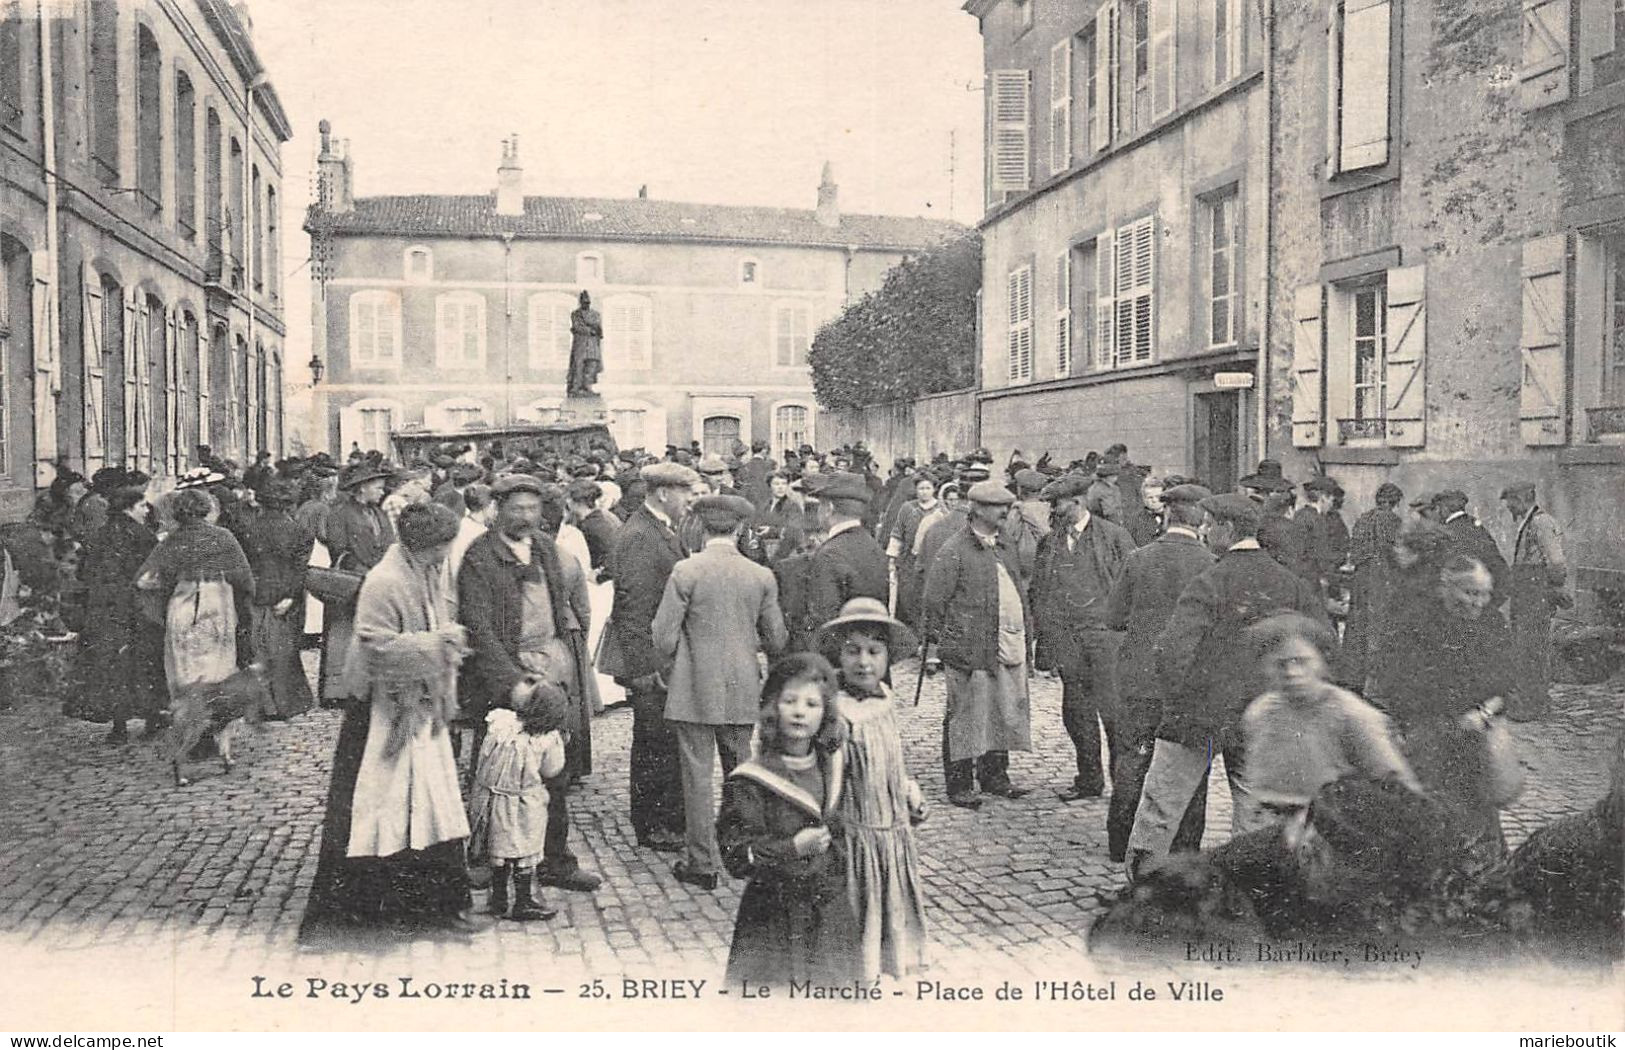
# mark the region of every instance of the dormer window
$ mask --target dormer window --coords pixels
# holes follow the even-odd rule
[[[760,263],[754,259],[746,259],[740,262],[739,277],[739,284],[743,287],[760,287]]]
[[[424,282],[431,280],[433,276],[433,267],[432,254],[428,248],[423,246],[414,246],[408,248],[405,253],[404,270],[406,281]]]
[[[576,268],[576,283],[580,285],[594,285],[604,283],[604,263],[602,254],[597,252],[584,252],[577,255]]]

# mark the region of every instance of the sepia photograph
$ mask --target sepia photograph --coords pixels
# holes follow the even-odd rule
[[[1625,1030],[1625,9],[1611,0],[0,0],[0,944],[3,1026],[16,1032],[987,1031],[1584,1033]]]

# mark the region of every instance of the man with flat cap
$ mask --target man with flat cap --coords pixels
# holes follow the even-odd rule
[[[1165,692],[1156,671],[1154,647],[1187,584],[1216,562],[1198,536],[1205,514],[1200,504],[1213,493],[1199,485],[1184,483],[1164,489],[1160,495],[1166,524],[1163,533],[1128,556],[1107,603],[1104,621],[1114,629],[1125,630],[1117,664],[1119,705],[1116,722],[1111,799],[1107,817],[1109,855],[1113,861],[1122,863],[1162,716]],[[1171,848],[1174,853],[1199,850],[1206,800],[1206,781],[1198,785],[1173,838]]]
[[[1508,717],[1522,722],[1545,715],[1549,705],[1551,644],[1550,623],[1554,607],[1566,602],[1567,565],[1559,527],[1553,518],[1539,506],[1534,482],[1522,482],[1507,486],[1500,495],[1515,525],[1510,572],[1510,618],[1518,680],[1518,695],[1508,707]]]
[[[616,534],[613,559],[615,585],[610,637],[604,646],[615,654],[609,662],[616,681],[628,690],[634,708],[630,761],[630,818],[639,845],[673,852],[682,848],[684,825],[676,733],[665,720],[669,663],[655,651],[651,627],[673,568],[686,554],[676,529],[690,507],[699,478],[692,469],[666,461],[643,467],[639,477],[646,489],[642,503]]]
[[[1251,803],[1245,787],[1239,720],[1244,706],[1263,690],[1245,630],[1277,612],[1298,612],[1330,627],[1319,591],[1264,552],[1257,537],[1260,518],[1258,506],[1246,496],[1230,493],[1201,500],[1208,546],[1220,559],[1186,585],[1153,648],[1165,705],[1126,850],[1131,877],[1147,857],[1165,856],[1199,786],[1205,783],[1213,755],[1222,753],[1234,803],[1233,830],[1247,826]]]
[[[540,683],[556,688],[566,700],[556,728],[571,735],[564,770],[548,781],[549,797],[544,852],[536,877],[543,884],[582,892],[597,889],[600,879],[582,868],[567,844],[569,826],[567,796],[572,779],[590,767],[590,698],[597,693],[585,637],[591,618],[586,578],[575,558],[563,557],[541,526],[546,489],[538,479],[521,473],[497,477],[491,488],[497,514],[492,528],[469,544],[457,576],[459,618],[468,630],[469,657],[460,670],[458,694],[464,716],[483,720],[486,710],[510,706]],[[477,731],[474,754],[484,733]]]
[[[948,682],[943,739],[944,774],[950,802],[960,808],[979,809],[978,783],[984,793],[1014,799],[1029,793],[1010,784],[1007,752],[1030,749],[1030,716],[1026,666],[1028,621],[1015,553],[1000,541],[1000,527],[1015,498],[1002,484],[987,479],[970,486],[968,525],[947,540],[926,571],[922,600],[926,635],[935,639]]]
[[[709,495],[697,500],[690,514],[704,525],[705,546],[673,567],[651,627],[653,642],[661,658],[672,662],[664,714],[677,736],[686,825],[684,856],[673,869],[679,881],[714,890],[723,869],[715,834],[712,772],[717,757],[725,779],[747,755],[760,701],[761,681],[759,653],[773,659],[785,646],[788,636],[773,572],[741,555],[737,546],[739,532],[756,512],[750,501],[736,495]]]
[[[889,566],[885,554],[876,540],[861,524],[873,495],[863,476],[849,472],[839,472],[824,479],[817,489],[820,513],[826,516],[826,537],[809,560],[806,579],[806,623],[814,628],[836,617],[846,602],[855,597],[869,597],[887,603],[890,589]]]
[[[1491,607],[1498,608],[1509,598],[1510,582],[1508,565],[1492,535],[1469,510],[1469,498],[1462,489],[1452,488],[1440,491],[1433,498],[1433,507],[1436,518],[1452,536],[1452,546],[1456,551],[1478,559],[1490,572],[1493,584]]]
[[[1290,526],[1295,535],[1293,551],[1298,560],[1296,566],[1288,566],[1326,593],[1329,585],[1338,579],[1338,570],[1347,555],[1346,543],[1342,542],[1341,532],[1330,520],[1337,513],[1333,508],[1334,498],[1342,490],[1332,478],[1317,474],[1302,484],[1306,502],[1296,510]]]
[[[1117,661],[1120,638],[1107,617],[1108,600],[1135,545],[1127,530],[1083,506],[1090,485],[1081,477],[1067,476],[1049,483],[1041,492],[1050,509],[1054,527],[1038,544],[1029,596],[1037,642],[1044,664],[1059,671],[1062,682],[1062,721],[1076,752],[1075,777],[1060,797],[1064,801],[1101,796],[1106,781],[1101,758],[1102,727],[1109,757],[1116,755]]]

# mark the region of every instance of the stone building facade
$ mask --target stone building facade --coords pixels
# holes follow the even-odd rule
[[[194,463],[198,444],[246,462],[257,450],[281,450],[284,329],[281,310],[280,149],[292,131],[254,47],[246,11],[223,0],[92,0],[74,4],[13,0],[0,9],[0,520],[22,517],[62,464],[87,474],[104,465],[129,465],[157,475],[177,473]]]
[[[1247,0],[1091,0],[970,0],[964,8],[979,20],[984,46],[988,162],[981,317],[980,440],[1001,459],[1014,449],[1067,461],[1121,440],[1136,463],[1202,476],[1225,488],[1256,459],[1259,412],[1251,385],[1262,329],[1265,152],[1262,45],[1256,6]]]
[[[387,448],[390,431],[421,427],[433,430],[556,419],[563,400],[570,345],[570,315],[583,289],[604,321],[604,371],[597,385],[617,444],[660,451],[667,443],[728,450],[734,440],[767,440],[776,450],[818,440],[817,411],[807,356],[814,331],[852,298],[878,287],[889,267],[959,230],[954,224],[925,219],[842,214],[827,165],[814,210],[718,206],[657,200],[526,197],[516,141],[505,143],[495,193],[473,196],[355,197],[352,157],[324,125],[317,202],[306,221],[314,246],[315,353],[326,365],[317,410],[332,450]]]
[[[1363,509],[1379,483],[1391,479],[1412,495],[1451,486],[1467,491],[1477,514],[1508,550],[1516,527],[1497,499],[1507,481],[1531,480],[1564,530],[1579,589],[1625,591],[1625,120],[1625,24],[1613,0],[1532,0],[1490,9],[1456,0],[1338,0],[1310,5],[1276,5],[1273,67],[1271,329],[1268,371],[1270,444],[1297,477],[1321,469],[1340,480]]]

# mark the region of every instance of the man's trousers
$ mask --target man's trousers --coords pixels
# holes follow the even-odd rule
[[[691,873],[722,873],[723,868],[715,832],[716,814],[713,791],[713,773],[716,758],[720,758],[724,780],[749,753],[753,725],[716,725],[672,721],[679,751],[685,819],[686,866]]]
[[[1097,793],[1103,790],[1105,778],[1101,760],[1101,730],[1104,726],[1109,763],[1115,763],[1118,698],[1116,678],[1116,665],[1121,636],[1109,630],[1084,628],[1067,642],[1077,649],[1061,660],[1063,725],[1075,749],[1076,765],[1074,787],[1085,792]]]
[[[680,835],[684,829],[683,804],[676,734],[664,716],[666,690],[629,690],[633,707],[633,726],[630,759],[630,808],[631,822],[638,841],[643,843],[653,833]]]
[[[1214,750],[1212,742],[1205,749],[1198,749],[1163,738],[1156,738],[1127,845],[1128,853],[1144,852],[1156,857],[1168,854],[1199,789],[1205,789]],[[1222,753],[1233,802],[1232,833],[1244,826],[1250,800],[1243,785],[1242,748],[1236,746],[1223,748]],[[1205,822],[1205,805],[1202,827],[1195,834],[1198,845]]]
[[[1116,721],[1111,795],[1107,818],[1109,856],[1112,861],[1123,863],[1147,773],[1152,761],[1161,709],[1160,700],[1135,698],[1124,700]],[[1171,852],[1192,852],[1198,850],[1205,825],[1205,809],[1207,798],[1207,781],[1205,775],[1196,788],[1172,841]]]

